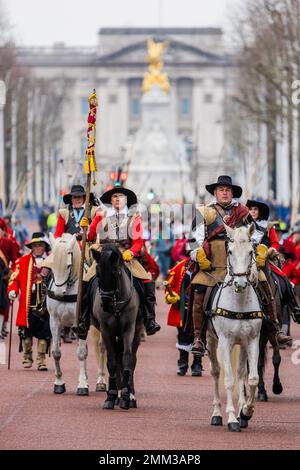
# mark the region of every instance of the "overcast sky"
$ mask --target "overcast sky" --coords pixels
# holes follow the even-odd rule
[[[228,12],[238,0],[2,0],[10,17],[10,21],[14,27],[14,35],[20,45],[48,45],[62,41],[69,45],[95,45],[97,40],[97,31],[104,26],[194,26],[219,26],[226,28],[227,24]]]

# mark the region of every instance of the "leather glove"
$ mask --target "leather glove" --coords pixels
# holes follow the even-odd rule
[[[211,268],[211,261],[209,260],[208,259],[205,252],[203,248],[202,247],[197,250],[197,252],[196,259],[198,263],[201,270],[206,271],[210,270]]]
[[[180,297],[177,293],[173,292],[173,295],[170,295],[168,292],[165,296],[165,302],[168,304],[174,304],[178,302],[179,300],[180,302]]]
[[[268,257],[271,259],[277,258],[279,255],[279,254],[275,248],[271,247],[269,248],[268,249]]]
[[[89,226],[89,222],[88,218],[84,217],[83,216],[80,222],[80,227],[83,228],[87,228]]]
[[[259,244],[256,249],[256,262],[257,266],[259,269],[263,269],[265,267],[268,255],[268,248],[267,246],[263,244]]]
[[[129,250],[127,250],[123,252],[122,256],[124,261],[127,262],[131,261],[133,257],[133,253]]]
[[[13,302],[16,300],[17,296],[16,292],[14,291],[10,291],[8,294],[9,300],[11,300]]]

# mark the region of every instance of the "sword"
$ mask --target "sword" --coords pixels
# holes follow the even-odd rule
[[[10,327],[9,340],[9,344],[8,361],[8,370],[10,370],[11,356],[11,352],[12,336],[13,318],[13,307],[14,303],[12,302],[11,301],[10,318]]]

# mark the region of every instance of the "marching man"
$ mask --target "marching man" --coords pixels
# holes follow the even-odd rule
[[[23,351],[23,368],[31,368],[33,363],[32,351],[33,337],[38,338],[38,343],[37,366],[39,371],[47,371],[46,358],[46,354],[51,338],[51,333],[49,325],[49,315],[43,308],[43,302],[45,295],[45,278],[48,273],[41,265],[46,257],[47,253],[50,249],[50,245],[42,232],[33,233],[32,240],[26,246],[31,249],[31,253],[25,255],[18,259],[14,270],[9,282],[8,291],[9,300],[14,301],[20,292],[20,300],[16,323],[19,328],[19,333]]]

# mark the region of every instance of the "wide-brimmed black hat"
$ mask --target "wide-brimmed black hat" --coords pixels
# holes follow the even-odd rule
[[[37,232],[33,233],[32,237],[29,243],[26,243],[26,246],[31,249],[32,249],[32,245],[35,243],[41,243],[41,242],[45,243],[46,247],[46,250],[49,251],[50,249],[50,245],[44,233],[42,232]]]
[[[206,185],[206,189],[210,194],[214,195],[214,190],[215,190],[217,186],[228,186],[232,188],[234,198],[240,198],[242,194],[242,190],[243,191],[241,187],[233,184],[232,182],[232,178],[226,175],[222,175],[218,177],[218,181],[215,183],[208,185]]]
[[[269,218],[270,210],[268,205],[260,201],[252,200],[247,200],[246,206],[249,208],[253,207],[257,207],[259,211],[259,219],[262,220],[268,220]]]
[[[116,186],[110,190],[106,191],[100,198],[101,202],[104,204],[111,204],[111,198],[113,194],[119,193],[124,194],[127,198],[127,205],[129,209],[132,205],[138,204],[137,203],[137,198],[136,194],[132,191],[128,189],[121,186]]]
[[[83,186],[79,185],[73,185],[71,188],[71,189],[70,193],[66,194],[63,196],[63,200],[66,205],[68,205],[72,203],[72,196],[81,196],[85,197],[86,196],[86,192]],[[94,194],[92,193],[90,193],[90,203],[93,204],[94,204],[95,200]]]

